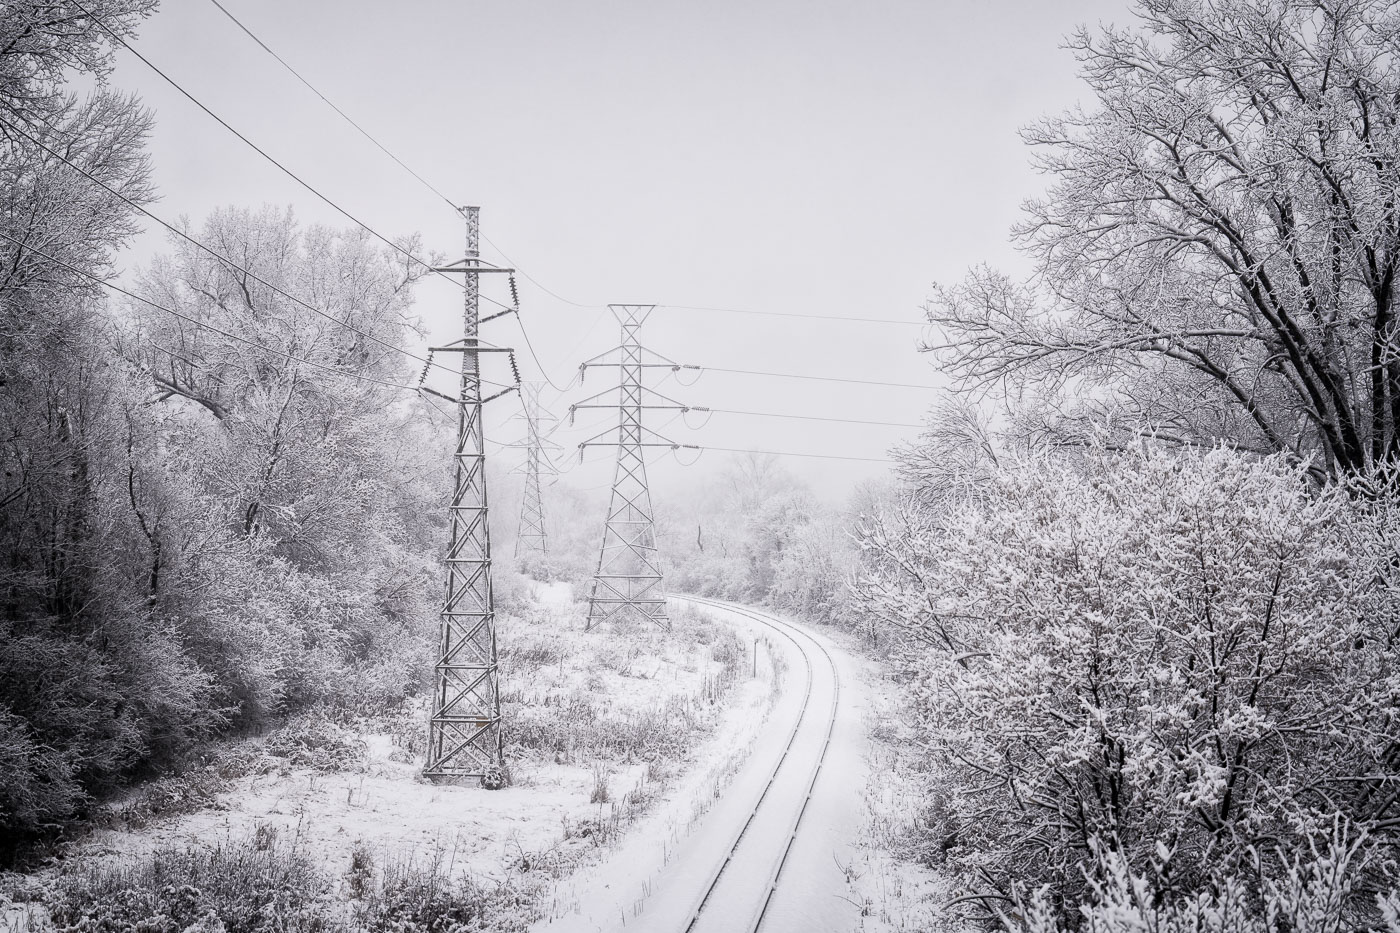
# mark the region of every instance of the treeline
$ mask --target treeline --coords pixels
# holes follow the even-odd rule
[[[155,9],[155,0],[85,0],[85,4],[17,0],[0,10],[0,464],[0,860],[83,816],[95,799],[146,771],[178,763],[216,733],[256,727],[291,710],[326,702],[348,709],[389,705],[420,689],[435,613],[437,520],[444,476],[438,431],[426,413],[392,387],[408,374],[399,346],[416,332],[410,304],[416,272],[359,232],[303,227],[285,210],[221,210],[189,234],[235,263],[224,262],[179,236],[142,272],[133,290],[144,300],[116,299],[99,284],[153,192],[143,142],[153,119],[136,99],[103,86],[110,60],[109,33],[127,36]],[[64,86],[75,73],[97,79],[97,91],[77,96]]]

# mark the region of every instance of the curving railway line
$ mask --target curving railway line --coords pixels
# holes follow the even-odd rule
[[[723,861],[719,864],[683,930],[688,933],[712,929],[756,933],[766,927],[786,929],[768,920],[829,752],[840,703],[840,673],[835,661],[825,646],[802,629],[776,617],[746,607],[701,597],[676,597],[682,600],[740,615],[788,639],[804,660],[805,682],[799,712],[761,794],[753,804]],[[783,827],[790,821],[791,828],[784,834],[750,832],[756,820],[762,826],[764,819]],[[747,873],[745,867],[759,869],[766,863],[771,864],[769,872]],[[789,794],[794,779],[801,790],[800,799]],[[755,891],[751,880],[757,877],[766,882]],[[821,735],[820,746],[813,745],[810,735]],[[730,873],[737,860],[740,866]]]
[[[695,821],[683,838],[660,843],[646,838],[644,830],[615,854],[575,893],[577,904],[535,927],[548,932],[635,930],[660,933],[818,933],[854,930],[860,925],[860,909],[850,898],[843,864],[849,866],[861,799],[864,733],[859,682],[842,674],[850,659],[803,627],[749,607],[699,597],[675,596],[671,599],[723,617],[756,635],[769,635],[770,649],[786,658],[788,671],[778,702],[756,736],[752,751],[709,811]]]

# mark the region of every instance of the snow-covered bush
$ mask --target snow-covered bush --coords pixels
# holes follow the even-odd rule
[[[1099,846],[1087,867],[1088,898],[1075,917],[1065,918],[1043,889],[1017,902],[1015,910],[1003,912],[1003,918],[1026,933],[1061,933],[1077,927],[1100,933],[1335,933],[1364,928],[1400,933],[1400,891],[1383,892],[1370,899],[1353,899],[1356,873],[1374,857],[1363,839],[1350,839],[1338,828],[1322,843],[1281,858],[1280,876],[1262,882],[1230,876],[1215,879],[1208,889],[1187,895],[1164,895],[1152,876],[1132,873],[1121,853]]]
[[[273,733],[267,740],[267,754],[286,759],[293,767],[302,767],[329,773],[355,770],[363,767],[367,752],[366,744],[358,733],[314,712],[296,717]]]
[[[910,509],[897,533],[873,527],[864,543],[878,568],[860,582],[865,607],[900,637],[915,719],[932,757],[923,851],[953,870],[988,917],[1016,892],[1046,887],[1048,902],[1063,910],[1090,895],[1083,868],[1099,846],[1108,846],[1159,895],[1186,899],[1230,877],[1255,893],[1288,867],[1277,853],[1302,850],[1337,820],[1370,834],[1368,845],[1380,848],[1396,843],[1393,763],[1400,750],[1400,681],[1393,650],[1395,551],[1387,548],[1374,509],[1336,489],[1315,493],[1301,469],[1217,450],[1184,454],[1091,452],[1075,460],[1036,458],[995,470],[973,496]],[[1366,903],[1390,866],[1378,858],[1357,876],[1350,896]]]
[[[190,930],[232,933],[320,933],[336,926],[325,901],[330,884],[303,851],[271,841],[240,838],[209,847],[163,848],[142,857],[109,863],[74,861],[45,885],[44,901],[56,929],[101,933],[177,933]]]

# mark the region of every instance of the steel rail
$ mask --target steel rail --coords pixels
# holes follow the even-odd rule
[[[813,674],[813,658],[805,646],[793,634],[799,634],[823,654],[832,672],[833,696],[823,745],[807,785],[804,799],[788,837],[788,841],[771,875],[764,900],[748,929],[753,933],[761,928],[781,878],[826,759],[834,731],[840,696],[840,677],[836,664],[826,647],[799,627],[775,617],[753,611],[746,607],[704,597],[672,593],[674,597],[733,612],[771,629],[787,638],[798,649],[807,665],[807,679],[799,714],[781,756],[769,776],[763,792],[756,802],[725,858],[716,871],[684,931],[691,933],[704,909],[767,797],[793,746],[807,715],[812,692]]]

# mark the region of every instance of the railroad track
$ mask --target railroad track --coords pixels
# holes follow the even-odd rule
[[[715,868],[684,928],[685,933],[696,933],[709,926],[710,910],[725,897],[726,877],[733,863],[741,860],[751,868],[757,863],[765,863],[770,868],[746,926],[735,926],[731,914],[742,905],[726,904],[729,915],[717,921],[717,929],[757,932],[764,926],[776,895],[830,748],[840,699],[840,678],[836,662],[824,645],[797,626],[744,606],[701,597],[677,596],[673,598],[734,613],[766,627],[790,641],[805,660],[806,672],[803,696],[797,718],[787,736],[786,743],[762,791],[733,840],[722,862]],[[813,709],[814,677],[819,662],[831,672],[830,700],[828,709]],[[780,799],[771,793],[780,782],[786,784],[794,780],[789,771],[806,766],[806,770],[797,776],[803,800],[791,816],[791,799]],[[784,837],[757,839],[749,834],[758,819],[783,820],[785,808],[788,814]],[[791,755],[796,747],[810,744],[814,725],[821,735],[818,755],[805,761]]]

